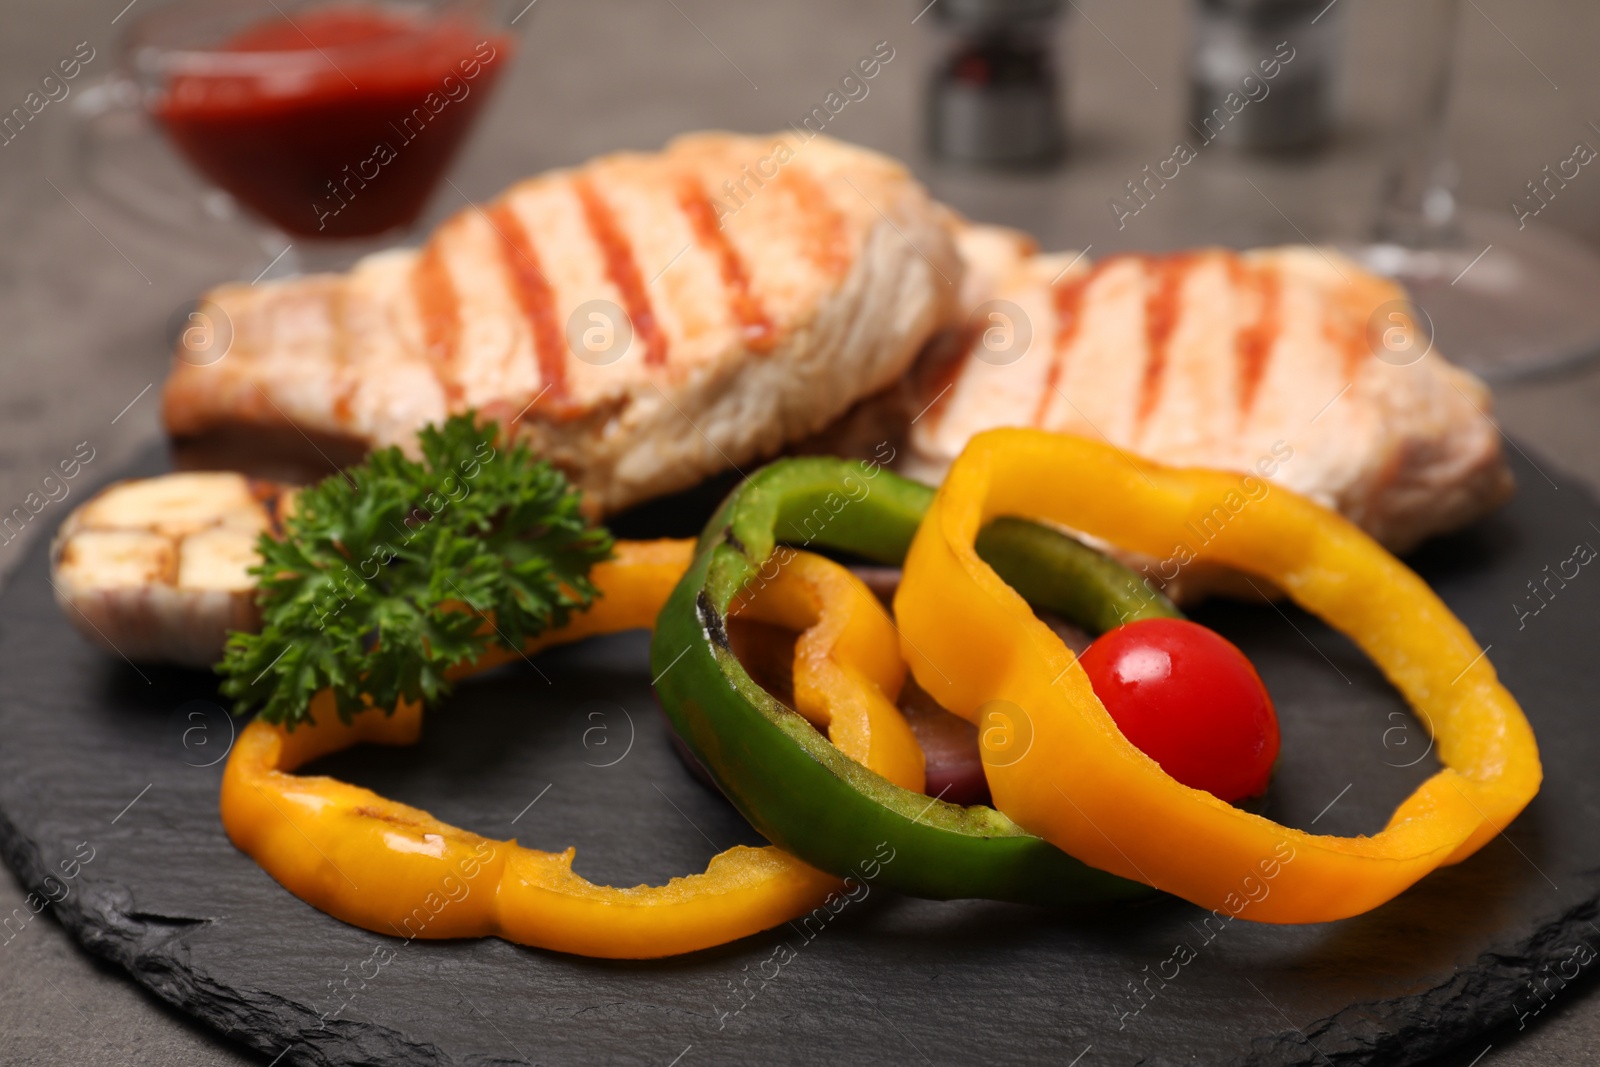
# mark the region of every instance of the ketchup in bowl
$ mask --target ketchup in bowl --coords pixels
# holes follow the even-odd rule
[[[454,12],[406,9],[354,3],[312,8],[289,8],[287,14],[267,16],[204,53],[190,53],[182,67],[174,71],[153,111],[181,152],[205,175],[249,209],[290,233],[312,237],[359,237],[379,234],[414,222],[513,53],[510,35]]]

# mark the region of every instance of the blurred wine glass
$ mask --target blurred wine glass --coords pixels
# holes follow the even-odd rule
[[[1395,149],[1370,240],[1343,248],[1366,266],[1405,285],[1427,320],[1414,325],[1430,333],[1450,359],[1493,381],[1564,368],[1600,353],[1600,255],[1584,244],[1531,218],[1546,195],[1553,196],[1564,180],[1550,171],[1531,174],[1526,197],[1533,212],[1492,212],[1462,207],[1456,196],[1458,173],[1448,148],[1447,126],[1462,0],[1422,0],[1413,6],[1424,32],[1414,34],[1407,91],[1403,94]]]
[[[515,51],[509,5],[486,0],[180,0],[151,10],[127,25],[119,43],[117,72],[81,98],[70,166],[82,184],[125,216],[166,236],[192,241],[247,232],[279,273],[343,267],[365,251],[403,239],[418,220]]]

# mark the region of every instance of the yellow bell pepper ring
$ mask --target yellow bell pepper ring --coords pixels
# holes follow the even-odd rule
[[[323,912],[367,929],[404,937],[443,938],[496,935],[521,944],[595,957],[647,958],[694,951],[758,932],[812,911],[841,883],[775,848],[735,847],[715,856],[703,874],[674,879],[664,886],[612,887],[594,885],[572,871],[573,850],[552,854],[482,837],[449,825],[420,810],[331,778],[295,776],[290,772],[310,760],[358,743],[413,744],[421,734],[421,705],[401,705],[391,716],[369,712],[341,724],[328,691],[312,701],[312,723],[292,731],[256,720],[242,731],[225,769],[221,799],[222,820],[230,838],[284,886]],[[527,652],[597,634],[649,627],[692,557],[692,541],[616,544],[616,558],[596,566],[590,575],[603,595],[567,625],[530,642]],[[517,653],[498,649],[461,674],[513,658]]]
[[[925,757],[910,726],[895,703],[906,676],[894,625],[872,592],[848,569],[819,555],[793,552],[774,580],[741,597],[730,616],[769,623],[802,633],[795,645],[793,684],[796,711],[829,737],[834,745],[900,787],[921,793],[925,786]]]
[[[292,730],[257,719],[242,731],[224,771],[221,816],[230,839],[290,891],[329,915],[369,930],[409,938],[450,938],[495,935],[520,944],[594,957],[653,958],[717,946],[803,916],[842,893],[843,883],[774,847],[735,847],[715,856],[702,874],[672,879],[666,886],[596,886],[572,871],[574,850],[549,854],[453,827],[424,812],[335,779],[292,774],[305,762],[358,743],[413,744],[421,736],[421,704],[403,704],[388,716],[369,711],[341,723],[330,691],[313,699],[310,722]],[[818,557],[807,557],[763,590],[759,615],[804,629],[795,677],[808,688],[808,713],[825,724],[845,753],[882,773],[921,774],[921,753],[885,691],[896,692],[904,676],[890,622],[848,571]],[[528,643],[526,652],[599,634],[649,627],[692,559],[692,541],[617,542],[613,559],[595,566],[590,574],[601,595],[569,623]],[[465,675],[517,656],[501,648],[454,674]]]
[[[362,742],[402,745],[415,743],[421,732],[422,706],[405,704],[392,715],[361,713],[348,725],[340,722],[326,691],[313,701],[313,721],[292,732],[257,720],[240,733],[224,775],[221,818],[232,841],[289,890],[324,913],[375,932],[427,939],[496,935],[521,944],[596,958],[649,958],[693,951],[743,937],[807,914],[841,884],[773,847],[734,847],[714,857],[704,873],[673,879],[664,886],[617,887],[594,885],[572,871],[574,850],[549,854],[443,824],[428,813],[331,778],[297,776],[289,772],[307,760]]]
[[[1025,828],[1095,867],[1160,888],[1201,906],[1264,922],[1303,923],[1349,918],[1388,901],[1437,867],[1467,858],[1511,822],[1536,794],[1543,775],[1531,727],[1471,634],[1419,577],[1344,518],[1281,487],[1247,499],[1236,473],[1163,467],[1088,439],[1008,428],[979,434],[957,459],[913,541],[895,603],[904,654],[919,684],[950,710],[978,723],[986,773],[997,807]],[[1050,520],[1151,557],[1185,556],[1259,575],[1354,641],[1370,656],[1432,731],[1443,767],[1399,806],[1382,833],[1343,839],[1287,828],[1174,781],[1118,731],[1074,656],[973,550],[983,524],[1000,515]]]

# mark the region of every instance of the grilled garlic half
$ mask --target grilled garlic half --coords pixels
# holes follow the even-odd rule
[[[228,631],[253,629],[260,623],[250,568],[260,560],[255,548],[260,532],[278,530],[292,502],[292,489],[229,472],[186,472],[114,483],[75,510],[61,527],[51,551],[52,580],[58,604],[84,637],[133,661],[209,666],[219,661]]]

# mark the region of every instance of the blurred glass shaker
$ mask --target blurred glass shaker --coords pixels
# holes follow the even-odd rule
[[[927,103],[927,135],[930,152],[938,158],[985,166],[1016,167],[1039,166],[1059,160],[1065,148],[1065,135],[1056,50],[1061,0],[935,0],[930,9],[942,41],[932,71]]]
[[[1314,149],[1326,141],[1333,125],[1336,63],[1339,51],[1341,7],[1337,0],[1193,0],[1195,20],[1191,63],[1190,127],[1204,139],[1248,150],[1294,151]]]

